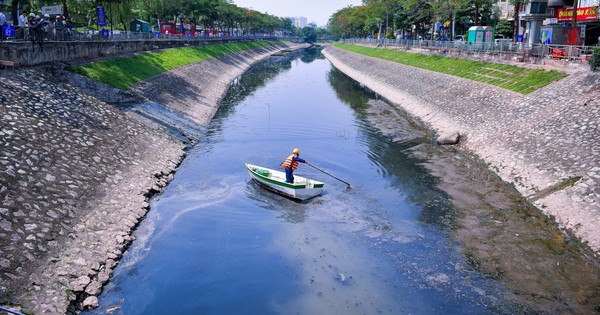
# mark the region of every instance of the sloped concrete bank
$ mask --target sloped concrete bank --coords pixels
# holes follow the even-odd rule
[[[120,111],[109,103],[122,101],[125,96],[129,102],[153,101],[189,116],[200,125],[212,118],[230,83],[256,62],[280,51],[298,49],[306,46],[299,44],[281,44],[237,53],[174,70],[140,84],[131,93],[124,93],[52,67],[22,69],[0,72],[0,211],[0,305],[12,304],[36,314],[53,314],[76,313],[80,307],[94,307],[101,291],[131,240],[131,233],[148,211],[148,199],[166,186],[185,156],[185,144],[165,133],[165,128],[132,112]]]
[[[442,74],[414,68],[357,54],[334,47],[328,47],[323,52],[335,67],[425,123],[439,133],[459,132],[461,136],[460,150],[480,158],[506,182],[513,184],[523,196],[546,214],[554,218],[562,228],[572,233],[586,243],[596,254],[600,253],[600,147],[597,143],[600,132],[600,74],[587,71],[574,71],[566,78],[528,95],[523,95],[492,86]]]

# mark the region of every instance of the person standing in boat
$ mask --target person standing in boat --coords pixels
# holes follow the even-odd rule
[[[299,163],[305,163],[309,165],[311,164],[300,158],[299,159],[300,150],[296,148],[295,150],[294,148],[292,155],[291,155],[285,159],[281,166],[285,170],[286,176],[286,182],[289,183],[293,183],[294,181],[293,171],[297,169]]]

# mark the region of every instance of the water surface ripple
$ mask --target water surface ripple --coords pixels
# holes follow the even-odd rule
[[[392,142],[369,125],[361,110],[373,96],[354,85],[347,84],[348,79],[317,54],[309,53],[296,58],[259,64],[235,83],[215,118],[199,137],[199,144],[194,147],[163,194],[151,201],[151,211],[135,233],[136,239],[121,261],[100,299],[101,307],[88,313],[141,314],[465,314],[510,313],[513,306],[500,298],[504,289],[470,269],[455,244],[447,235],[446,226],[454,214],[445,194],[435,188],[435,179],[414,159],[405,154],[406,145]],[[249,179],[244,168],[245,162],[276,168],[295,146],[301,149],[301,157],[352,184],[351,188],[303,164],[296,173],[327,182],[323,194],[309,201],[297,202],[264,190]]]

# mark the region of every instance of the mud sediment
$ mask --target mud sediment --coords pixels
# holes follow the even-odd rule
[[[595,216],[598,196],[597,173],[598,150],[586,152],[590,140],[598,135],[598,109],[585,110],[562,110],[566,124],[579,124],[581,115],[589,115],[578,128],[554,127],[556,116],[547,107],[557,106],[548,102],[555,93],[567,93],[566,97],[572,96],[575,104],[583,99],[579,94],[583,88],[593,100],[586,104],[598,104],[598,91],[589,93],[600,79],[596,73],[575,73],[561,86],[557,84],[536,93],[538,98],[521,96],[492,87],[425,71],[414,69],[354,54],[331,47],[324,52],[336,67],[390,101],[392,105],[379,101],[370,103],[368,118],[382,133],[392,136],[403,134],[409,138],[390,138],[395,141],[405,142],[421,135],[401,129],[413,118],[425,130],[432,129],[438,133],[460,131],[462,143],[455,147],[419,145],[410,149],[439,180],[438,187],[448,194],[457,213],[450,230],[471,268],[507,287],[504,299],[516,302],[520,313],[564,314],[582,314],[597,313],[600,308],[600,264],[597,247],[593,241],[598,237],[597,221],[584,221]],[[571,143],[565,147],[528,140],[538,134],[556,135],[555,141]],[[539,175],[549,184],[532,195],[525,193],[533,187],[520,187],[523,183],[540,182]],[[511,171],[527,170],[518,174],[524,178],[506,177],[506,167]],[[464,94],[461,98],[450,97],[449,89],[457,89]],[[586,175],[560,178],[559,174],[567,174],[576,170]],[[569,225],[570,219],[587,225],[574,229]],[[473,92],[460,87],[470,83],[476,85]],[[509,155],[527,153],[527,159]],[[562,216],[555,221],[555,212],[560,212]],[[539,114],[537,110],[548,113],[548,117]],[[535,115],[522,117],[528,111]],[[535,164],[524,163],[537,160]]]
[[[512,184],[522,195],[550,217],[556,219],[560,226],[578,237],[597,253],[600,251],[600,151],[595,143],[600,135],[600,74],[582,70],[572,72],[568,77],[528,95],[523,95],[485,84],[402,65],[361,55],[330,46],[323,53],[340,70],[425,123],[438,133],[457,132],[461,135],[460,150],[478,157],[506,182]],[[580,178],[566,187],[559,184],[570,178]],[[550,189],[561,185],[562,189]]]

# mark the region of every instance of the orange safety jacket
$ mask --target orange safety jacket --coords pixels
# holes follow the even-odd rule
[[[288,157],[285,160],[282,164],[282,169],[290,168],[293,171],[297,169],[299,163],[298,160],[294,160],[294,154],[293,154]]]

